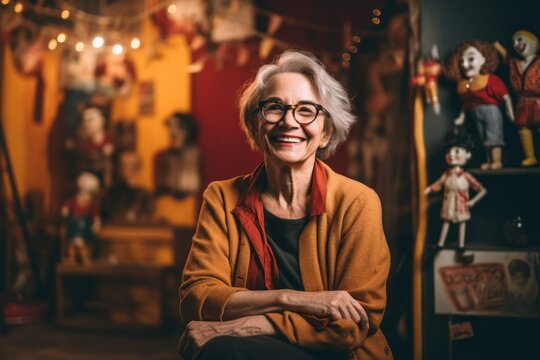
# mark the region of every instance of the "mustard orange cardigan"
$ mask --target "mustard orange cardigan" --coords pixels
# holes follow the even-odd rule
[[[301,235],[299,242],[299,261],[301,275],[305,291],[346,290],[363,306],[369,317],[370,331],[363,330],[353,320],[339,320],[331,322],[325,329],[317,330],[300,314],[288,311],[264,314],[278,331],[291,343],[305,348],[335,350],[348,350],[359,359],[393,359],[392,354],[384,336],[379,328],[386,303],[386,282],[390,265],[390,255],[383,230],[380,201],[374,191],[360,183],[337,174],[326,165],[320,162],[326,172],[327,180],[326,213],[311,218]],[[205,191],[197,228],[190,253],[183,272],[183,279],[180,291],[180,312],[184,323],[194,320],[223,321],[224,310],[230,296],[237,291],[246,291],[246,283],[250,257],[250,241],[233,212],[251,180],[252,174],[228,180],[211,183]]]

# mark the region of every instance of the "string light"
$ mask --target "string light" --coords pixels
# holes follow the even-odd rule
[[[54,50],[56,49],[58,44],[56,39],[51,39],[48,44],[49,51],[50,50]]]
[[[138,49],[140,47],[141,43],[140,39],[136,37],[135,37],[131,39],[131,41],[130,45],[132,49]]]
[[[65,42],[67,37],[65,33],[60,33],[59,35],[58,33],[57,39],[58,43],[63,43]]]
[[[28,12],[50,16],[65,20],[72,18],[85,22],[96,24],[105,29],[109,26],[116,27],[112,30],[123,25],[139,24],[149,16],[161,11],[171,14],[179,13],[178,6],[171,0],[160,0],[154,5],[137,14],[126,16],[111,17],[92,14],[79,9],[66,0],[56,0],[60,9],[43,6],[40,1],[36,4],[18,0],[14,0],[13,12],[17,13]],[[128,42],[117,43],[113,46],[106,44],[103,36],[97,36],[89,43],[77,41],[76,37],[63,32],[55,36],[59,32],[52,27],[46,30],[50,36],[57,37],[49,41],[49,49],[53,50],[57,48],[59,44],[66,43],[80,53],[91,46],[102,51],[110,51],[119,55],[128,49],[138,49],[142,46],[140,38],[134,37]],[[250,5],[254,13],[261,14],[269,18],[278,17],[286,23],[299,25],[319,31],[330,32],[337,32],[333,29],[319,26],[315,24],[289,17]],[[341,59],[344,64],[349,62],[351,56],[359,51],[358,45],[362,39],[359,35],[352,36],[353,44],[345,48],[345,58]],[[286,48],[295,44],[290,44],[275,38],[271,34],[254,31],[261,39],[270,37],[275,47]],[[373,8],[371,22],[376,25],[380,25],[382,12],[379,8]],[[1,5],[13,4],[12,0],[0,0]],[[341,55],[333,53],[334,60]],[[40,26],[38,23],[33,25]]]
[[[79,41],[80,42],[77,42],[75,46],[75,50],[78,52],[82,52],[84,50],[85,46],[83,42]]]
[[[123,50],[123,47],[119,44],[115,44],[112,48],[112,50],[113,54],[118,55],[122,54]]]
[[[177,10],[177,8],[175,4],[172,4],[167,7],[167,12],[170,14],[174,14]]]
[[[24,9],[23,4],[20,2],[19,2],[14,5],[14,12],[17,13],[21,13]]]
[[[92,46],[97,49],[101,48],[104,44],[104,39],[100,36],[98,36],[94,38],[92,42]]]

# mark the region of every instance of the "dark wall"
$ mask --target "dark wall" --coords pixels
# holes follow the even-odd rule
[[[453,317],[434,314],[433,275],[433,259],[429,249],[425,252],[423,290],[423,341],[424,359],[468,359],[537,358],[538,347],[532,334],[537,334],[540,324],[539,320],[486,317]],[[426,0],[421,2],[421,44],[423,56],[429,56],[432,45],[437,44],[442,61],[446,61],[454,48],[464,41],[476,39],[491,42],[499,40],[507,49],[511,49],[511,38],[514,31],[526,29],[540,36],[540,2],[532,0],[499,1],[481,0]],[[479,248],[506,249],[500,246],[502,223],[509,215],[508,208],[527,195],[525,184],[531,185],[531,178],[524,181],[515,177],[492,177],[480,174],[478,178],[488,188],[488,196],[472,210],[472,219],[467,226],[466,247]],[[437,116],[430,107],[425,107],[424,130],[428,183],[433,182],[446,169],[442,141],[447,131],[452,127],[454,118],[458,115],[461,105],[455,91],[455,83],[441,77],[439,84],[439,94],[443,113]],[[505,140],[504,161],[506,167],[518,166],[522,154],[516,128],[505,118]],[[441,198],[430,197],[426,247],[437,242],[441,224],[439,216]],[[472,339],[450,342],[448,338],[448,323],[471,321],[475,335]],[[482,148],[474,153],[475,157],[468,165],[476,168],[484,156]],[[497,73],[509,87],[506,65],[501,63]],[[451,229],[446,244],[454,245],[457,241],[457,229]],[[512,193],[513,189],[520,187],[522,192]]]

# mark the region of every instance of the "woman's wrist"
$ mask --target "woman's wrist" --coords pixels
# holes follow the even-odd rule
[[[275,335],[276,331],[270,321],[263,315],[255,315],[238,319],[232,321],[238,322],[235,327],[233,331],[233,335],[243,337],[247,336],[268,335]]]

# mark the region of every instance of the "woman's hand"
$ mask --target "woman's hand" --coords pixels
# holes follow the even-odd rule
[[[350,319],[360,324],[362,328],[369,329],[369,323],[367,314],[363,307],[346,291],[320,291],[316,292],[298,291],[288,291],[283,293],[282,298],[284,303],[293,311],[307,314],[323,318],[330,318],[331,320]]]
[[[256,316],[249,316],[229,321],[192,321],[188,323],[184,332],[181,337],[178,348],[181,354],[187,359],[194,357],[197,353],[207,342],[215,337],[224,335],[240,337],[262,335],[275,335],[275,329],[265,316],[260,315]]]

